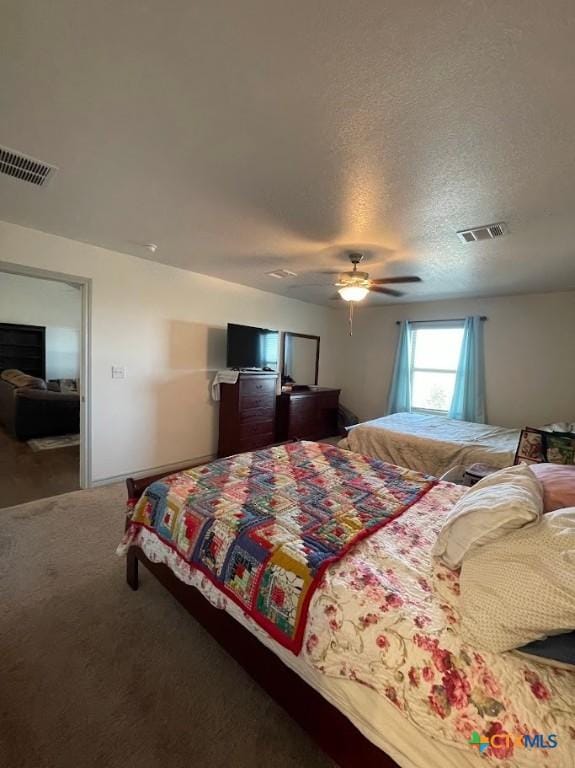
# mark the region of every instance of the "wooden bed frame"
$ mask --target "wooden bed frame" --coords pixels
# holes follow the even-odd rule
[[[282,662],[276,655],[226,612],[212,606],[197,589],[180,581],[165,564],[152,563],[138,546],[130,546],[127,555],[127,583],[135,591],[139,585],[138,567],[141,562],[158,580],[276,702],[280,704],[335,762],[343,768],[398,768],[397,763],[360,733],[350,720]],[[127,478],[128,499],[133,503],[139,499],[150,484],[177,471],[173,470],[168,473],[137,479]]]

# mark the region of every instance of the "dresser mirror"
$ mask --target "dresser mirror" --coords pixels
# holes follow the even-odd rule
[[[319,357],[320,337],[309,335],[287,332],[283,333],[283,349],[282,384],[293,384],[299,387],[318,385]]]

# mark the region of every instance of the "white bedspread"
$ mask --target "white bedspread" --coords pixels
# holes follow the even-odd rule
[[[440,476],[456,465],[467,466],[479,461],[500,468],[512,465],[520,434],[520,430],[454,420],[443,416],[417,413],[399,413],[362,423],[351,428],[342,446],[356,452],[376,457],[390,463],[433,475]]]

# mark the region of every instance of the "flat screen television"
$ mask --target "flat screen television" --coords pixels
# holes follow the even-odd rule
[[[227,331],[227,367],[245,369],[270,369],[277,372],[278,362],[278,347],[279,335],[277,331],[235,324],[228,324]]]

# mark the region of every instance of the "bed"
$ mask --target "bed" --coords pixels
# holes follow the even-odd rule
[[[483,463],[499,468],[512,465],[519,440],[520,430],[455,420],[439,415],[419,413],[398,413],[359,424],[349,429],[347,437],[341,442],[340,446],[359,453],[377,457],[385,461],[440,477],[455,466],[467,467],[474,463]]]
[[[444,516],[465,489],[431,477],[331,446],[304,441],[227,458],[165,477],[128,481],[129,509],[125,534],[119,552],[127,555],[127,580],[132,589],[138,588],[138,563],[142,562],[281,705],[318,741],[340,766],[423,768],[475,768],[486,763],[522,768],[535,765],[530,750],[488,750],[481,757],[469,741],[473,730],[486,734],[520,728],[533,732],[555,732],[566,749],[549,752],[545,763],[551,768],[572,766],[570,749],[575,733],[570,725],[575,707],[575,675],[511,654],[480,654],[458,638],[458,574],[431,560],[430,551]],[[285,610],[275,617],[258,589],[269,586],[265,569],[283,563],[296,568],[313,557],[317,579],[299,590],[304,608],[293,611],[279,578],[268,591]],[[255,544],[275,539],[281,546],[259,560],[248,579]],[[280,547],[303,541],[294,563]],[[327,524],[331,536],[321,537]]]

